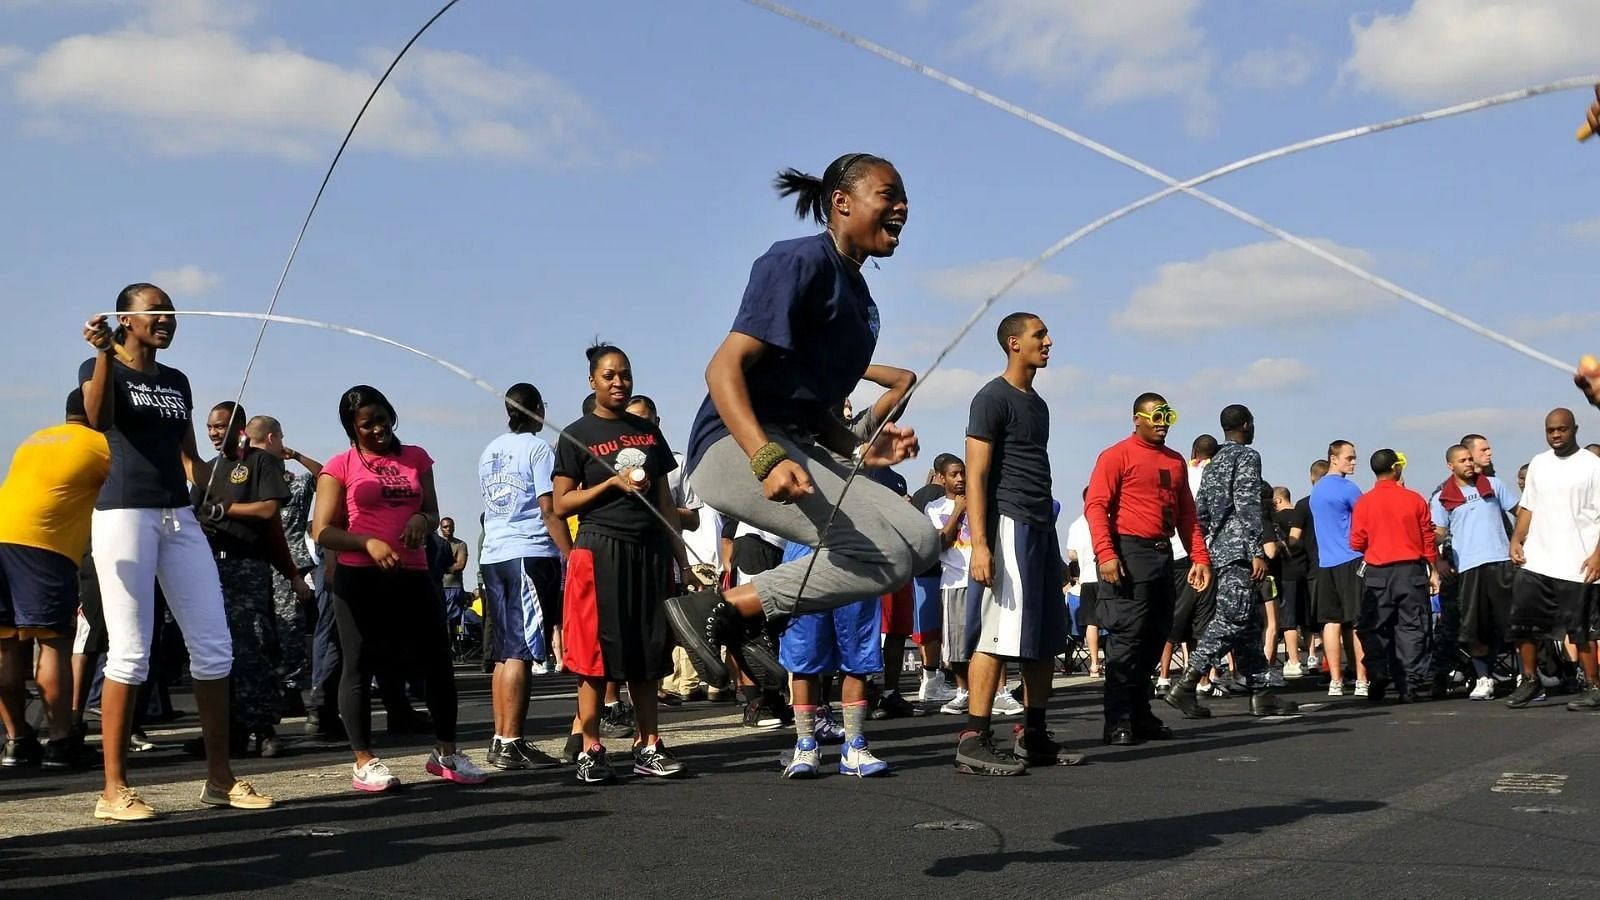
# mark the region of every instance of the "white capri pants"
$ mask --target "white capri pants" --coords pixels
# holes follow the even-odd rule
[[[231,673],[232,645],[218,573],[209,544],[191,509],[95,509],[92,519],[92,552],[99,579],[109,647],[104,676],[121,684],[140,685],[148,678],[150,649],[155,625],[155,587],[158,580],[169,607],[184,636],[188,650],[192,678],[204,681],[226,678]]]

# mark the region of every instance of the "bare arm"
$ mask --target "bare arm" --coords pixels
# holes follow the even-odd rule
[[[588,488],[580,487],[575,479],[564,475],[554,475],[552,482],[553,486],[552,503],[555,514],[564,518],[579,515],[610,491],[614,489],[624,490],[619,473],[599,484]]]
[[[754,337],[731,331],[715,353],[707,367],[705,375],[710,397],[720,417],[734,439],[747,456],[752,456],[770,440],[754,413],[745,372],[765,355],[767,345]]]
[[[541,515],[546,528],[557,548],[562,558],[568,557],[572,549],[571,535],[564,518],[555,513],[551,494],[541,494],[538,499]]]
[[[992,565],[991,552],[987,530],[987,498],[985,493],[992,456],[992,446],[989,442],[968,436],[965,445],[965,464],[969,488],[966,495],[968,524],[972,547],[972,553],[969,570],[972,579],[987,587],[992,581]]]
[[[876,400],[872,407],[873,420],[878,423],[896,421],[904,411],[903,402],[917,380],[914,372],[889,365],[869,365],[863,379],[885,388],[885,393]]]
[[[310,529],[313,540],[326,551],[365,552],[369,536],[352,534],[347,530],[348,522],[344,499],[344,484],[332,476],[318,477],[316,488],[315,509]]]
[[[660,478],[654,484],[655,504],[664,522],[673,523],[678,509],[675,504],[665,478]],[[685,544],[683,542],[678,528],[669,528],[669,542],[680,572],[687,573],[690,567]]]
[[[90,426],[101,432],[110,431],[114,426],[114,391],[111,381],[112,351],[107,350],[96,353],[94,369],[90,380],[81,385],[83,393],[86,413]]]
[[[265,521],[276,519],[279,513],[280,503],[276,500],[263,500],[259,501],[230,503],[227,507],[226,514],[228,518]]]
[[[457,574],[463,572],[468,562],[468,556],[465,544],[464,542],[454,546],[454,559],[451,570],[451,574]]]
[[[286,460],[292,460],[297,462],[305,468],[314,478],[320,476],[323,466],[319,461],[306,456],[298,451],[285,449],[284,456]]]

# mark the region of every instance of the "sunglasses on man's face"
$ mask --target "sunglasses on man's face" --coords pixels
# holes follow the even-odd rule
[[[1170,426],[1176,424],[1178,420],[1178,414],[1176,410],[1168,405],[1163,404],[1148,412],[1140,411],[1135,413],[1135,417],[1145,419],[1153,426]]]

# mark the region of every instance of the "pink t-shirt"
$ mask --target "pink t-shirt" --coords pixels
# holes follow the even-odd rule
[[[414,445],[403,445],[398,456],[381,456],[363,453],[354,447],[328,461],[322,471],[322,476],[337,479],[344,487],[348,532],[376,537],[386,542],[399,554],[405,569],[428,570],[424,548],[406,548],[400,540],[409,518],[422,509],[423,497],[421,477],[432,470],[433,461],[426,451]],[[338,565],[373,567],[375,563],[365,552],[342,551],[337,556]]]

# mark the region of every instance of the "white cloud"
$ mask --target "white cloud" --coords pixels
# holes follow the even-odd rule
[[[1556,335],[1592,332],[1600,323],[1600,312],[1561,313],[1545,317],[1525,316],[1514,321],[1512,329],[1517,336],[1527,339]]]
[[[1154,280],[1135,291],[1127,308],[1112,319],[1118,327],[1178,337],[1187,333],[1235,328],[1250,325],[1270,325],[1337,319],[1378,306],[1387,295],[1291,245],[1273,240],[1210,253],[1199,261],[1164,264],[1157,269]],[[1363,268],[1372,269],[1375,260],[1367,252],[1318,239],[1319,246]]]
[[[1317,55],[1313,44],[1295,35],[1285,47],[1256,49],[1248,52],[1230,66],[1227,80],[1235,86],[1255,90],[1279,92],[1303,85],[1311,76],[1316,66]]]
[[[174,269],[168,269],[155,272],[152,277],[152,282],[160,286],[171,295],[183,297],[195,297],[209,292],[221,284],[220,276],[203,270],[197,265],[190,264]]]
[[[1539,424],[1548,410],[1528,408],[1475,407],[1434,412],[1400,417],[1394,421],[1395,429],[1410,434],[1445,437],[1453,441],[1465,433],[1475,432],[1492,435],[1509,431],[1524,431]]]
[[[962,46],[984,53],[995,68],[1004,73],[1027,76],[1046,83],[1082,85],[1091,104],[1110,105],[1139,100],[1164,99],[1180,101],[1174,117],[1181,115],[1190,134],[1207,135],[1214,131],[1216,102],[1209,89],[1214,60],[1202,29],[1194,22],[1200,0],[1155,0],[1110,4],[1090,0],[978,0],[964,16],[971,28]]]
[[[8,45],[0,45],[0,68],[21,63],[29,57],[28,52],[20,47]]]
[[[14,73],[15,94],[31,114],[23,125],[32,133],[57,135],[114,134],[161,155],[191,155],[225,151],[258,153],[298,160],[324,160],[366,98],[390,54],[372,50],[364,67],[352,67],[312,56],[277,41],[251,42],[233,30],[251,19],[252,7],[195,0],[151,4],[149,15],[114,31],[66,37],[40,52]],[[549,75],[518,64],[497,66],[465,53],[414,48],[367,110],[354,144],[411,156],[460,156],[520,160],[561,167],[582,158],[603,135],[605,125],[579,95]]]
[[[1020,258],[1004,258],[924,273],[917,280],[924,290],[948,300],[975,303],[988,297],[1029,262]],[[1034,297],[1055,296],[1068,292],[1074,284],[1074,280],[1068,276],[1039,269],[1031,273],[1007,292],[1006,297]]]
[[[1591,244],[1600,244],[1600,217],[1595,217],[1567,224],[1560,229],[1563,236],[1580,243]]]
[[[1195,374],[1188,383],[1191,389],[1198,392],[1223,390],[1254,393],[1286,391],[1305,385],[1313,379],[1315,372],[1309,365],[1299,359],[1267,357],[1255,360],[1242,370],[1231,370],[1216,368],[1203,370]]]
[[[1367,22],[1351,21],[1353,51],[1340,70],[1363,89],[1382,93],[1409,102],[1448,102],[1520,87],[1533,82],[1589,72],[1595,68],[1594,35],[1600,32],[1600,4],[1588,0],[1416,0],[1405,13],[1375,16]]]

